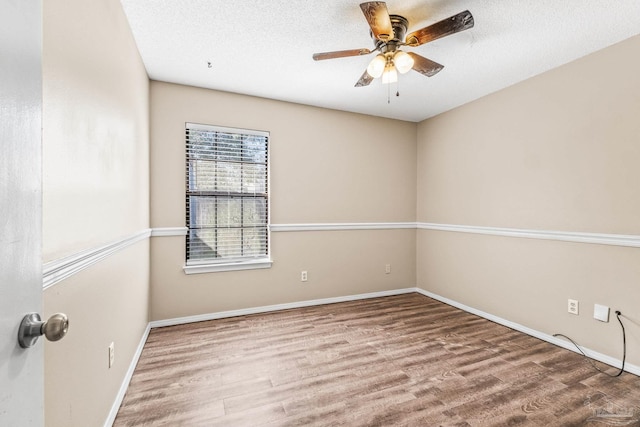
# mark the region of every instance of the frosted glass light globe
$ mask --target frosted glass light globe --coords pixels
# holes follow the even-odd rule
[[[371,77],[375,78],[379,78],[384,73],[386,63],[386,59],[384,55],[379,54],[370,62],[367,68],[367,72]]]
[[[397,82],[398,78],[398,75],[396,69],[393,64],[388,64],[385,68],[384,72],[382,75],[382,83],[385,84],[393,83]]]
[[[394,61],[396,69],[402,74],[404,74],[411,70],[414,64],[414,59],[410,55],[405,52],[401,51],[397,51],[394,56]]]

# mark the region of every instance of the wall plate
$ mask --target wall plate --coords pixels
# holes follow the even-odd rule
[[[594,318],[597,320],[604,322],[608,322],[609,320],[609,314],[610,310],[609,307],[602,305],[598,304],[594,304]]]

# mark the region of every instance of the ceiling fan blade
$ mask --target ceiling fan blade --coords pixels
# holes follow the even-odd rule
[[[428,77],[430,77],[436,74],[444,68],[444,66],[426,58],[412,52],[406,52],[414,59],[414,64],[412,69]]]
[[[370,76],[366,70],[365,71],[355,85],[355,87],[359,87],[368,86],[374,79],[371,75]]]
[[[360,4],[361,9],[368,23],[375,38],[382,41],[392,40],[394,37],[393,29],[390,17],[385,2],[380,1],[364,2]]]
[[[317,61],[319,60],[323,60],[337,58],[366,55],[372,52],[368,49],[365,48],[361,49],[357,49],[338,51],[327,52],[317,53],[313,54],[313,59]]]
[[[468,10],[458,14],[411,33],[406,36],[405,44],[412,46],[418,46],[445,36],[453,34],[474,27],[474,20],[472,15]]]

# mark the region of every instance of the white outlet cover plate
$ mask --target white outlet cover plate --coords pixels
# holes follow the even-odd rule
[[[602,305],[598,304],[594,304],[594,318],[597,320],[604,322],[608,322],[609,320],[609,311],[610,311],[609,307]]]
[[[113,366],[115,357],[115,349],[113,341],[109,346],[108,348],[109,354],[109,368],[111,368]]]

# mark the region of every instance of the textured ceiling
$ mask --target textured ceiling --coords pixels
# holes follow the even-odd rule
[[[410,121],[421,121],[640,33],[640,0],[388,0],[388,13],[401,15],[409,20],[408,33],[468,9],[474,16],[474,28],[413,48],[405,48],[444,65],[444,70],[429,79],[413,71],[399,77],[398,85],[381,85],[379,78],[367,87],[353,87],[374,55],[319,61],[312,61],[312,54],[318,52],[373,47],[368,26],[357,1],[353,0],[179,0],[121,0],[148,73],[151,79]]]

